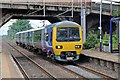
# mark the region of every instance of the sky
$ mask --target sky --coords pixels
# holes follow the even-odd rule
[[[52,24],[47,20],[29,20],[32,27],[35,28],[41,27],[45,24],[46,25]],[[9,21],[0,28],[0,36],[3,35],[7,35],[7,32],[9,28],[8,26],[12,25],[12,23],[13,23],[18,19],[12,19]]]
[[[12,20],[12,19],[9,21],[0,28],[0,37],[2,35],[6,35],[9,28],[8,27],[9,25],[13,25],[11,24],[17,20]]]

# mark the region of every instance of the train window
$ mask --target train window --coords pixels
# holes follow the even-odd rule
[[[46,41],[48,41],[48,33],[45,34]]]
[[[41,42],[41,29],[39,32],[39,37]]]
[[[40,42],[41,40],[41,31],[39,30],[37,31],[35,31],[34,34],[34,42]]]
[[[61,41],[59,42],[64,41],[62,42],[69,41],[67,42],[72,41],[79,41],[80,40],[79,29],[79,28],[70,27],[68,28],[57,28],[57,41]]]
[[[22,42],[26,41],[25,40],[25,33],[22,33]]]
[[[29,37],[29,42],[32,42],[32,32],[30,32],[28,33]]]

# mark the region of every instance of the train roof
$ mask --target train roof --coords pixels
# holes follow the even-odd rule
[[[16,34],[24,33],[29,32],[30,32],[43,29],[46,28],[51,28],[57,26],[71,26],[69,27],[74,26],[81,26],[79,24],[75,22],[69,21],[66,20],[66,21],[59,22],[52,24],[42,27],[34,29],[27,30],[25,31],[17,32]]]
[[[23,33],[30,32],[38,30],[44,29],[44,27],[39,27],[41,28],[37,28],[24,31],[19,32],[15,33],[17,34]]]
[[[64,21],[56,23],[55,27],[56,26],[80,26],[78,23],[70,21]]]
[[[69,21],[65,20],[67,21],[57,22],[53,24],[51,24],[47,26],[45,27],[48,28],[56,26],[81,26],[79,24],[75,22]]]

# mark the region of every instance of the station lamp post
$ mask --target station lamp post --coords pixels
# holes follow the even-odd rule
[[[100,23],[99,21],[100,27],[99,25],[100,33],[100,52],[102,52],[102,27],[101,23],[102,11],[102,0],[101,0],[100,5]]]
[[[80,4],[81,9],[80,14],[81,12],[80,16],[81,14],[81,24],[83,31],[83,42],[87,41],[86,40],[86,11],[85,6],[86,6],[85,4],[85,0],[80,0],[80,2],[81,6]],[[83,4],[84,2],[84,6]]]

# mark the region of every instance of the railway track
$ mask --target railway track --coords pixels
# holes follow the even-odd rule
[[[80,74],[73,71],[67,68],[62,65],[51,61],[52,60],[47,59],[49,62],[67,71],[70,72],[70,73],[75,75],[79,77],[76,78],[80,78],[85,80],[89,80],[89,79]],[[30,58],[22,52],[15,48],[15,47],[8,43],[10,46],[16,50],[23,55],[36,64],[39,65],[38,63],[33,60],[31,59],[33,58]],[[43,58],[40,57],[39,59],[45,59],[46,60],[45,56],[44,58],[42,57]],[[54,79],[56,79],[56,77],[51,77]],[[50,74],[48,71],[46,72]],[[42,68],[44,69],[43,66]]]
[[[24,57],[29,60],[27,61],[30,62],[31,62],[35,65],[43,72],[45,73],[43,74],[46,74],[49,78],[53,80],[57,80],[57,78],[50,73],[41,66],[36,62],[26,55],[14,47],[10,44],[8,43],[12,48],[18,52]],[[31,80],[31,79],[28,75],[27,73],[23,68],[16,57],[11,53],[12,56],[15,61],[19,67],[23,74],[26,80]]]
[[[77,76],[79,77],[77,78],[82,78],[86,80],[90,80],[89,79],[73,71],[69,69],[64,67],[64,66],[61,65],[56,63],[49,60],[49,62],[57,66],[58,66],[63,69],[66,70],[71,73]],[[22,52],[17,49],[10,44],[8,43],[10,46],[16,50],[23,55],[36,64],[38,65],[36,66],[41,66],[36,62],[34,61]],[[49,73],[50,76],[51,74],[47,71],[45,69],[45,72]],[[53,79],[55,79],[57,78],[52,76]],[[42,69],[44,70],[43,66]]]
[[[25,79],[26,80],[32,80],[30,78],[24,69],[16,58],[12,53],[9,53],[13,56],[12,57],[18,66]]]
[[[85,80],[90,80],[90,79],[80,74],[75,72],[64,66],[60,64],[53,62],[49,60],[49,62],[50,62],[55,65],[58,66],[63,69],[73,74],[78,76],[78,78],[81,78]]]
[[[99,76],[105,79],[110,80],[118,80],[105,74],[94,70],[87,67],[81,65],[77,63],[73,62],[72,64],[79,67],[80,68],[81,68],[87,71]]]
[[[76,63],[72,63],[72,65],[76,66],[91,73],[95,75],[99,76],[103,79],[108,80],[116,80],[116,79],[106,75],[102,73],[98,72],[94,70],[92,70],[83,66],[81,66],[81,65]],[[52,61],[47,59],[49,62],[57,66],[58,66],[63,69],[73,74],[78,76],[78,78],[82,78],[86,80],[90,80],[90,78],[86,77],[85,76],[78,73],[64,66],[64,65],[53,62]],[[23,55],[25,55],[26,57],[26,55],[14,47],[10,44],[8,42],[8,44],[19,52]],[[33,58],[28,58],[32,61],[36,63],[34,64],[40,65],[31,59]],[[43,56],[42,59],[45,59],[46,60],[45,56],[44,58]],[[53,79],[57,79],[56,78],[52,76]],[[49,71],[48,73],[50,74]],[[41,57],[39,58],[41,59]],[[43,68],[43,67],[42,66],[42,68]]]

